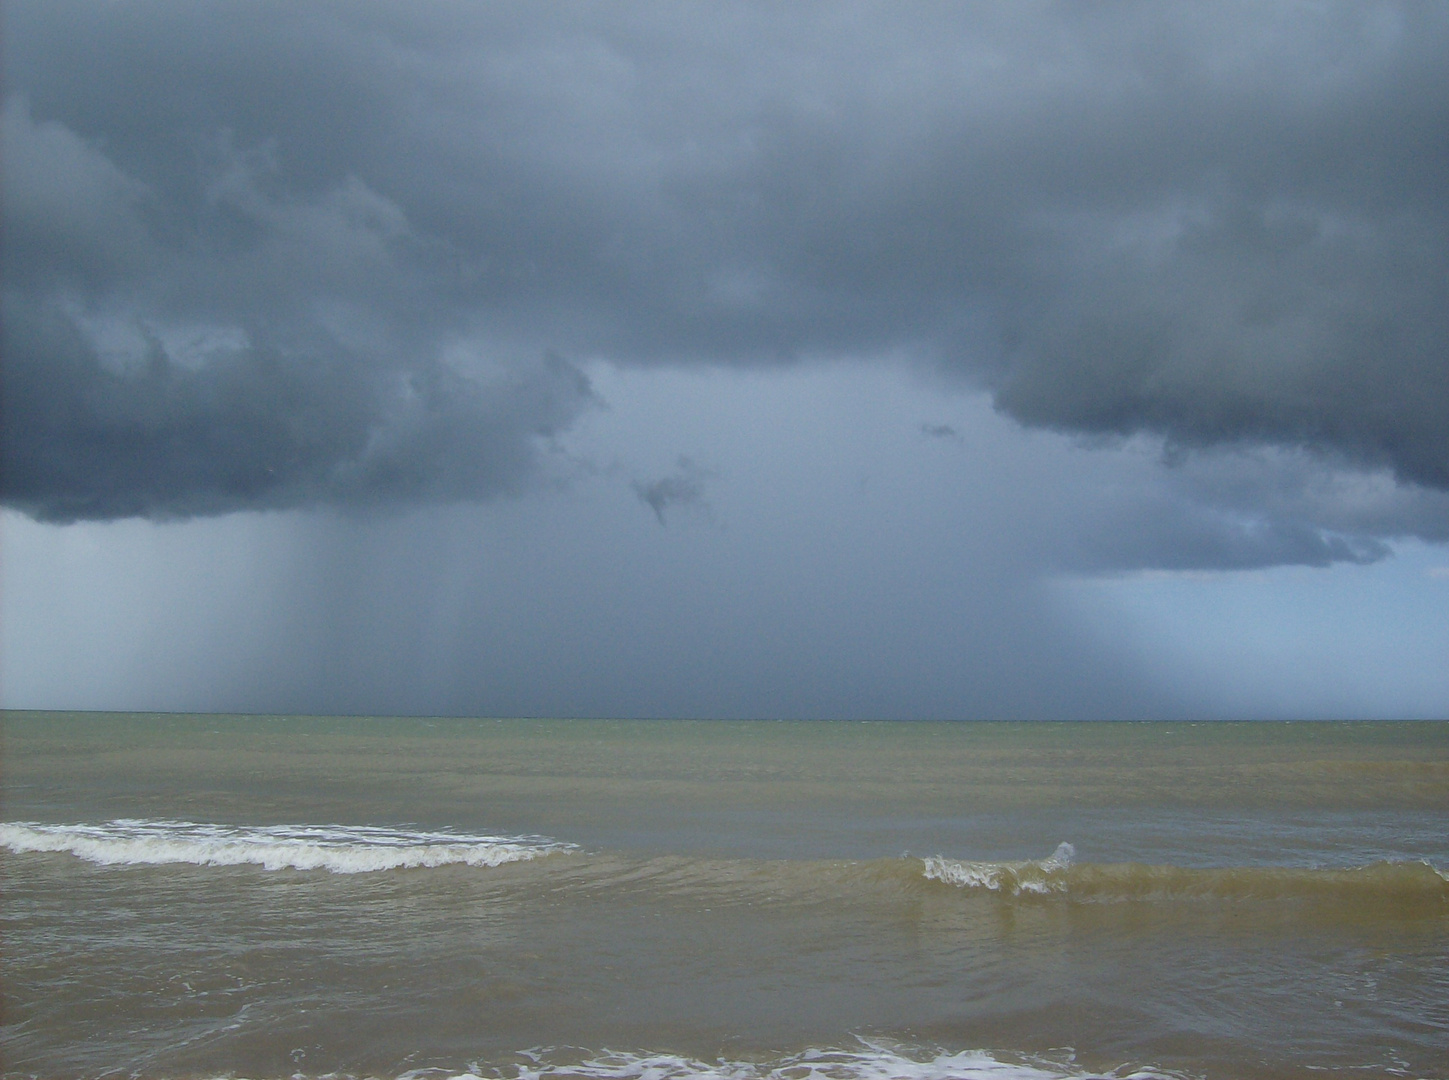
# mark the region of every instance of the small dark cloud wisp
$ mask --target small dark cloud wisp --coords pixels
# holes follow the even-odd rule
[[[709,474],[686,456],[682,456],[677,461],[678,471],[650,482],[633,481],[632,486],[638,498],[654,512],[661,526],[666,525],[665,510],[672,507],[704,504],[704,482]]]

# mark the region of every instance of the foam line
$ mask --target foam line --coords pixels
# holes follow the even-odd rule
[[[478,867],[492,867],[569,850],[574,846],[544,837],[476,835],[372,826],[236,826],[164,820],[117,819],[101,824],[50,824],[24,821],[0,823],[0,845],[14,852],[66,852],[100,865],[135,866],[186,863],[211,866],[257,865],[269,870],[323,870],[345,874],[460,864]]]
[[[454,1073],[440,1070],[424,1070],[403,1074],[398,1080],[484,1080],[484,1076],[503,1075],[512,1080],[1083,1080],[1101,1076],[1075,1067],[1025,1058],[1018,1061],[1003,1060],[984,1051],[944,1052],[915,1051],[864,1041],[858,1049],[812,1049],[773,1061],[759,1062],[721,1060],[708,1062],[666,1053],[606,1052],[595,1054],[537,1050],[521,1055],[530,1060],[498,1073],[494,1071]],[[1110,1080],[1172,1080],[1178,1075],[1146,1068],[1114,1070]]]

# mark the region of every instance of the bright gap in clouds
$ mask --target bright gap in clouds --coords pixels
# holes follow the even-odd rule
[[[1086,633],[1109,632],[1150,666],[1192,711],[1206,715],[1247,718],[1443,718],[1449,708],[1449,555],[1443,547],[1411,542],[1395,545],[1393,557],[1370,565],[1338,565],[1328,569],[1296,566],[1232,572],[1139,572],[1117,576],[1062,578],[1055,592]]]
[[[1141,539],[1105,552],[1125,518],[1158,519],[1182,507],[1180,473],[1162,466],[1157,448],[1141,441],[1094,449],[1002,419],[982,396],[944,395],[897,365],[805,366],[778,372],[626,370],[596,363],[588,368],[601,401],[547,455],[550,484],[519,498],[390,514],[250,513],[164,524],[134,520],[52,527],[4,514],[2,701],[8,707],[551,715],[1027,718],[1442,715],[1449,706],[1449,630],[1441,616],[1449,579],[1431,571],[1449,561],[1442,547],[1414,546],[1371,566],[1196,572],[1102,570],[1113,557],[1141,558]]]

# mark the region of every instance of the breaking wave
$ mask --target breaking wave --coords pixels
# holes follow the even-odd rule
[[[953,1053],[917,1050],[863,1041],[858,1049],[814,1049],[762,1062],[722,1060],[710,1062],[667,1053],[609,1052],[596,1053],[555,1048],[526,1052],[521,1063],[499,1069],[474,1066],[465,1072],[433,1069],[404,1073],[398,1080],[1092,1080],[1177,1080],[1181,1074],[1146,1068],[1123,1067],[1108,1073],[1093,1073],[1074,1066],[1026,1057],[1012,1061],[978,1050]]]
[[[475,835],[371,826],[235,826],[167,820],[117,819],[101,824],[0,823],[0,845],[14,852],[66,852],[96,864],[130,866],[185,863],[210,866],[256,865],[269,870],[323,870],[344,874],[459,864],[477,867],[492,867],[574,849],[572,845],[544,837]]]
[[[1426,861],[1382,861],[1354,868],[1250,867],[1195,868],[1168,865],[1076,863],[1073,845],[1063,842],[1051,856],[1036,862],[971,862],[934,856],[924,859],[923,877],[967,890],[1011,896],[1059,896],[1078,901],[1138,901],[1184,899],[1245,899],[1380,900],[1404,902],[1449,902],[1449,876]]]
[[[640,857],[603,853],[573,862],[552,887],[626,890],[679,898],[693,896],[720,903],[810,902],[885,889],[903,889],[906,895],[945,884],[969,895],[1091,903],[1203,900],[1296,900],[1438,907],[1449,903],[1449,875],[1425,861],[1382,861],[1352,868],[1245,866],[1206,868],[1147,864],[1078,862],[1073,844],[1063,842],[1046,859],[1018,861],[969,861],[940,856],[849,861],[720,859],[689,857]],[[340,874],[448,866],[493,867],[581,849],[575,845],[542,836],[508,836],[374,826],[314,825],[238,826],[170,820],[118,819],[99,824],[0,822],[0,847],[16,853],[64,852],[96,864],[112,866],[187,864],[218,867],[252,865],[269,870],[328,871]]]
[[[1076,851],[1071,843],[1061,842],[1051,856],[1037,862],[979,862],[950,860],[940,856],[932,856],[925,859],[924,876],[929,880],[936,880],[966,888],[1008,893],[1015,896],[1025,892],[1042,894],[1065,891],[1066,881],[1065,872],[1070,870]]]

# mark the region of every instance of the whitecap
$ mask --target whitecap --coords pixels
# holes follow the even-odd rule
[[[269,870],[323,870],[345,874],[451,865],[494,867],[576,848],[548,837],[479,835],[376,826],[308,825],[241,826],[168,820],[117,819],[99,824],[54,824],[24,821],[0,823],[0,845],[14,852],[66,852],[96,864],[130,866],[186,863],[209,866],[257,865]]]
[[[399,1080],[487,1080],[501,1077],[507,1080],[1082,1080],[1095,1075],[1076,1066],[1027,1057],[1012,1061],[978,1049],[951,1053],[862,1041],[858,1049],[811,1049],[784,1057],[759,1062],[722,1059],[710,1062],[669,1053],[568,1051],[560,1048],[536,1049],[521,1055],[527,1061],[501,1069],[475,1067],[459,1074],[450,1070],[421,1070],[403,1075]],[[1108,1074],[1115,1080],[1168,1080],[1174,1075],[1147,1068],[1124,1068]]]
[[[1008,893],[1014,895],[1022,893],[1046,894],[1065,891],[1066,881],[1063,874],[1072,867],[1076,852],[1072,843],[1062,841],[1052,854],[1039,861],[997,862],[952,860],[941,856],[931,856],[924,859],[923,877],[966,888]]]

